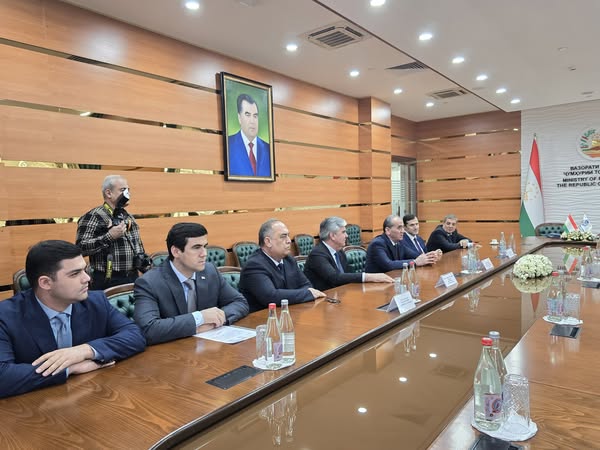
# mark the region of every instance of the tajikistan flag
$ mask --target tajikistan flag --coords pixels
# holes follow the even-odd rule
[[[569,214],[565,222],[564,227],[568,233],[569,232],[570,232],[578,230],[578,227],[576,222],[572,216],[573,215]]]
[[[579,258],[567,253],[566,252],[563,258],[563,262],[568,273],[573,273],[574,269],[575,270],[579,260]]]
[[[536,226],[544,222],[544,209],[543,204],[541,176],[539,161],[539,154],[535,135],[534,138],[530,158],[528,171],[526,177],[525,187],[522,196],[522,201],[520,213],[520,231],[522,236],[534,236]]]

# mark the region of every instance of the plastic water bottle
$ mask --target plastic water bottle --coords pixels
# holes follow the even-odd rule
[[[503,421],[502,404],[502,384],[492,356],[492,339],[488,337],[483,337],[481,341],[482,345],[482,350],[480,358],[474,378],[474,422],[483,430],[487,430],[491,431],[496,430],[501,426]]]
[[[584,249],[581,263],[580,276],[582,279],[592,278],[594,271],[593,264],[593,260],[591,254],[591,246],[585,246]]]
[[[490,331],[488,335],[492,340],[492,357],[499,375],[502,386],[504,385],[505,378],[507,374],[507,370],[502,353],[500,347],[500,333],[497,331]]]
[[[414,299],[418,299],[420,294],[420,284],[415,266],[416,266],[415,262],[411,260],[408,275],[410,286],[411,295]]]
[[[509,240],[508,247],[509,248],[516,254],[516,246],[515,242],[514,233],[511,233]]]
[[[275,303],[270,303],[268,307],[269,311],[265,341],[266,353],[266,368],[273,370],[279,369],[282,365],[282,349],[281,334],[279,329],[279,325],[277,320],[276,305]]]
[[[468,272],[472,274],[477,273],[478,269],[478,258],[477,251],[475,246],[472,242],[468,242]]]
[[[501,232],[500,236],[499,245],[499,257],[501,258],[505,258],[506,256],[506,251],[507,247],[506,246],[506,242],[504,232]]]
[[[282,341],[282,355],[283,363],[290,364],[295,363],[295,332],[291,316],[289,311],[288,300],[284,298],[281,302],[281,310],[279,323]]]

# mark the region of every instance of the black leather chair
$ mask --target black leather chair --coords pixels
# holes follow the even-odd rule
[[[13,274],[13,290],[15,294],[22,291],[29,289],[31,286],[25,272],[25,269],[21,269]]]
[[[296,247],[298,255],[308,255],[313,248],[315,243],[313,236],[306,234],[298,234],[294,236],[294,240]]]
[[[561,234],[564,230],[564,223],[543,223],[536,226],[535,231],[535,235],[538,236],[554,238],[559,238]]]
[[[218,266],[218,270],[227,282],[230,285],[239,291],[239,284],[241,269],[240,267],[232,266]]]
[[[227,250],[224,248],[219,246],[215,246],[209,245],[207,248],[207,261],[213,264],[214,266],[219,267],[225,266],[227,254]]]
[[[232,246],[233,254],[235,258],[237,265],[241,268],[243,268],[247,260],[259,247],[255,242],[249,241],[242,241],[236,243]]]
[[[168,259],[169,255],[167,251],[157,251],[159,252],[155,252],[150,255],[150,259],[152,260],[152,267],[156,267],[160,265],[167,259]]]
[[[134,283],[129,283],[127,284],[115,286],[105,289],[104,292],[111,304],[120,312],[133,321],[134,305],[134,297],[133,293],[134,287]]]
[[[361,229],[359,225],[353,224],[347,224],[346,227],[347,237],[348,235],[347,241],[347,245],[358,246],[362,246],[361,233]]]
[[[364,272],[365,267],[366,263],[366,257],[367,253],[366,249],[360,246],[355,246],[351,245],[343,248],[343,250],[346,256],[348,265],[348,271],[352,273],[359,273]]]

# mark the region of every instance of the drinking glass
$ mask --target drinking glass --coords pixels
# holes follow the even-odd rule
[[[256,360],[266,360],[266,348],[265,344],[266,332],[267,328],[266,324],[256,326]]]
[[[527,377],[517,374],[508,374],[505,379],[503,397],[503,406],[505,423],[502,427],[511,434],[519,435],[528,433],[530,425],[529,383]]]
[[[567,293],[564,304],[564,316],[566,320],[579,322],[580,308],[580,294],[572,293]]]
[[[403,286],[401,277],[398,277],[394,279],[394,284],[395,292],[396,294],[400,294],[404,292],[406,289],[404,285]]]

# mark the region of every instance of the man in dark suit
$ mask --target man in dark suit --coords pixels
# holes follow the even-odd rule
[[[155,344],[193,335],[197,333],[235,322],[248,314],[248,303],[240,293],[230,286],[211,263],[206,264],[208,239],[206,228],[199,223],[178,223],[173,226],[167,236],[167,245],[169,256],[160,266],[149,271],[136,281],[134,291],[135,304],[134,319],[145,335],[149,345]]]
[[[405,257],[413,259],[424,253],[427,253],[425,241],[418,235],[419,231],[419,219],[413,214],[407,214],[402,217],[405,232],[402,241],[401,241],[404,247],[405,253]],[[440,260],[442,256],[442,250],[436,250],[432,252],[436,262]]]
[[[402,219],[396,215],[390,215],[383,221],[383,233],[375,238],[371,241],[367,250],[367,259],[365,269],[368,272],[388,272],[394,270],[402,269],[404,263],[409,263],[413,260],[417,266],[432,264],[435,262],[435,257],[431,253],[422,254],[415,258],[408,258],[405,253],[405,249],[401,242],[404,234],[404,227]]]
[[[342,218],[333,216],[325,219],[321,222],[319,235],[320,241],[310,253],[305,264],[304,272],[314,287],[320,290],[324,290],[350,283],[375,282],[393,282],[392,278],[383,273],[347,273],[347,263],[345,254],[342,250],[347,240],[346,221]]]
[[[102,291],[88,291],[90,277],[86,272],[86,263],[78,246],[64,241],[51,240],[38,243],[30,249],[26,258],[26,273],[32,287],[0,303],[0,398],[32,391],[38,388],[65,383],[69,376],[89,372],[111,365],[116,361],[126,358],[144,350],[145,341],[138,327],[110,304]]]
[[[312,301],[320,297],[325,297],[324,293],[312,287],[309,281],[299,268],[294,258],[290,255],[291,241],[287,227],[280,221],[276,219],[271,219],[261,225],[258,238],[260,248],[250,257],[242,270],[239,284],[240,290],[248,300],[251,312],[267,308],[269,303],[276,303],[279,307],[282,299],[287,299],[292,304]]]
[[[259,116],[258,107],[254,99],[249,94],[240,94],[237,99],[238,120],[240,125],[240,131],[228,137],[228,163],[230,175],[271,177],[272,172],[270,156],[270,144],[258,137],[259,123]]]
[[[427,251],[440,250],[446,252],[462,248],[467,248],[469,242],[470,242],[469,238],[462,235],[457,231],[457,224],[458,218],[454,215],[447,215],[444,219],[442,224],[437,226],[431,234],[427,242]]]

